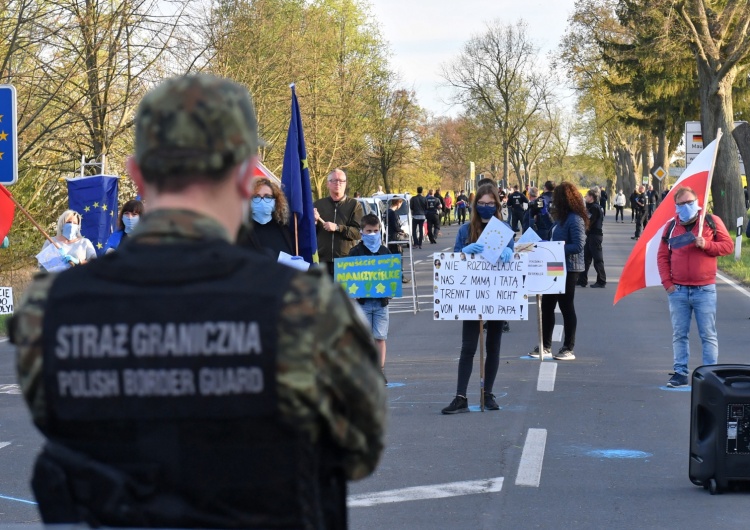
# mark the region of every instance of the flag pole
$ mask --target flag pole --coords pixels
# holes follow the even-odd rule
[[[299,242],[298,221],[298,215],[295,211],[294,216],[294,224],[295,246],[295,255],[299,257]]]
[[[484,355],[483,326],[483,322],[481,318],[479,320],[479,337],[480,359],[479,358],[480,366],[480,410],[484,413],[485,405],[484,395],[485,381]]]
[[[718,129],[716,139],[717,145],[714,151],[712,163],[709,171],[703,204],[703,207],[700,214],[698,237],[702,237],[703,227],[705,217],[707,209],[708,201],[716,160],[718,154],[719,146],[723,134],[721,129]]]
[[[42,233],[47,240],[56,248],[61,248],[59,244],[50,237],[46,232],[33,218],[28,212],[13,196],[8,190],[3,187],[7,195],[13,202],[16,206],[28,219],[38,231]]]

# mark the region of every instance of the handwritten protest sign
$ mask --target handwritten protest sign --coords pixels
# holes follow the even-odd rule
[[[535,243],[532,251],[528,254],[528,274],[526,286],[529,295],[546,294],[561,294],[565,292],[566,276],[566,265],[563,241]]]
[[[0,315],[11,314],[14,312],[13,296],[13,292],[11,287],[0,287]]]
[[[527,267],[527,256],[516,254],[509,263],[492,264],[477,255],[458,253],[434,254],[433,268],[434,282],[433,292],[434,296],[434,320],[526,320],[528,316],[528,298],[526,293]]]
[[[336,282],[342,285],[350,298],[396,298],[402,296],[401,265],[401,256],[396,254],[387,255],[360,256],[334,259],[334,277]]]

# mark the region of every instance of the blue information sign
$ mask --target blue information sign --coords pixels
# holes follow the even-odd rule
[[[11,85],[0,85],[0,184],[7,185],[17,183],[18,168],[17,157],[17,119],[16,94],[15,87]]]

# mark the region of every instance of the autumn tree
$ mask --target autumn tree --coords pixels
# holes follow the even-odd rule
[[[522,20],[513,25],[507,25],[499,20],[487,24],[485,32],[472,38],[466,43],[458,57],[442,68],[442,75],[449,85],[456,89],[454,97],[456,102],[465,105],[475,104],[490,114],[499,132],[502,149],[503,177],[507,183],[509,171],[509,157],[511,144],[533,116],[542,110],[552,96],[552,84],[546,76],[539,72],[536,65],[538,48],[529,38],[528,25]]]

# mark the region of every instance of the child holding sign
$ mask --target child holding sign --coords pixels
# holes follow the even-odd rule
[[[455,253],[478,254],[484,251],[483,245],[476,243],[485,227],[492,217],[496,217],[502,221],[501,202],[497,189],[493,184],[484,184],[479,187],[472,205],[469,223],[460,226],[454,247]],[[462,345],[458,368],[458,379],[456,396],[448,406],[442,409],[442,414],[452,414],[469,412],[467,396],[468,383],[471,376],[474,357],[482,331],[480,321],[464,320],[462,331]],[[486,344],[487,357],[485,363],[484,405],[487,410],[500,410],[492,391],[493,385],[498,370],[502,331],[502,321],[498,320],[487,321]],[[506,263],[512,260],[514,241],[511,237],[507,247],[502,250],[501,260]]]
[[[357,300],[361,306],[372,331],[374,340],[380,355],[381,368],[386,386],[387,382],[384,371],[384,367],[386,356],[386,342],[389,323],[389,314],[388,310],[389,298],[358,298]],[[390,254],[391,253],[386,246],[382,245],[382,239],[380,231],[380,220],[375,214],[367,214],[361,219],[362,231],[362,240],[350,250],[349,256],[364,256]]]

